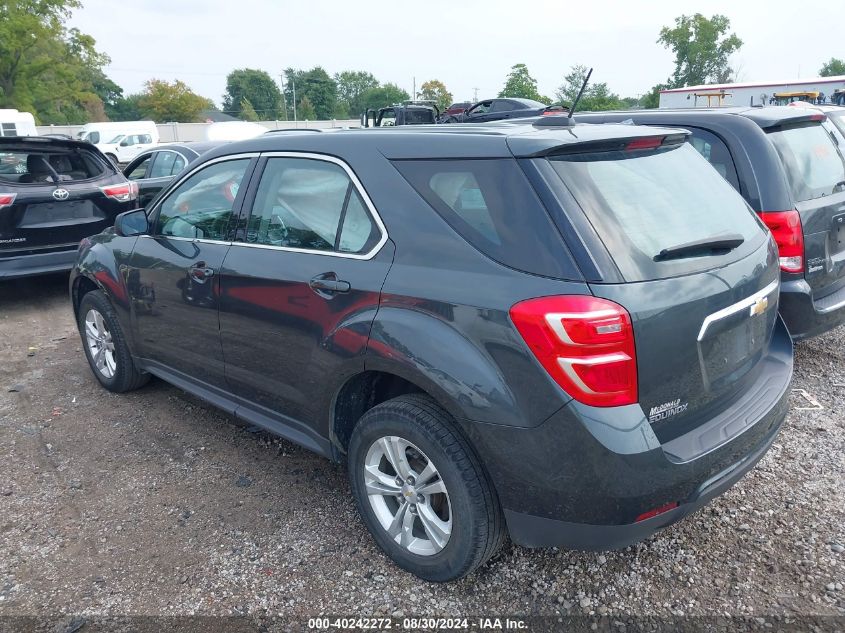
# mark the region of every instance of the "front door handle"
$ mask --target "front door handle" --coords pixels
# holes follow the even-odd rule
[[[189,274],[192,279],[200,283],[204,283],[209,279],[215,275],[215,269],[206,266],[205,262],[199,262],[190,268],[189,269]]]
[[[309,286],[319,294],[345,293],[350,291],[351,287],[349,282],[338,279],[336,274],[332,272],[319,275],[310,280]]]

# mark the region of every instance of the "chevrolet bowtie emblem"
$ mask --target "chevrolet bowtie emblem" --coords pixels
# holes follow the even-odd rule
[[[767,309],[769,304],[767,296],[762,298],[758,299],[751,305],[750,310],[750,316],[755,316],[763,314]]]

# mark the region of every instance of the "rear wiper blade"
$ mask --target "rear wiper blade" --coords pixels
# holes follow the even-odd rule
[[[663,261],[701,254],[710,254],[721,251],[727,252],[736,248],[746,241],[741,235],[735,234],[726,234],[728,235],[710,237],[666,248],[660,251],[653,259],[655,261]]]

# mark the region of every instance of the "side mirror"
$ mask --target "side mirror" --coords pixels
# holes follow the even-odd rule
[[[121,213],[116,217],[114,227],[116,235],[127,237],[143,235],[149,232],[149,224],[145,209],[136,209]]]

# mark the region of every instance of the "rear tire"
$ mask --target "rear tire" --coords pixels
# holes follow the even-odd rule
[[[77,316],[77,321],[85,354],[93,373],[103,387],[113,392],[121,393],[137,389],[149,382],[150,374],[142,373],[137,369],[116,315],[105,294],[100,289],[86,293],[81,300]]]
[[[354,429],[349,446],[349,474],[354,497],[360,514],[379,547],[399,566],[425,580],[439,582],[455,580],[468,575],[492,557],[502,544],[505,534],[503,515],[496,496],[479,461],[466,441],[458,432],[451,417],[431,399],[422,395],[404,395],[380,404],[364,414]]]

